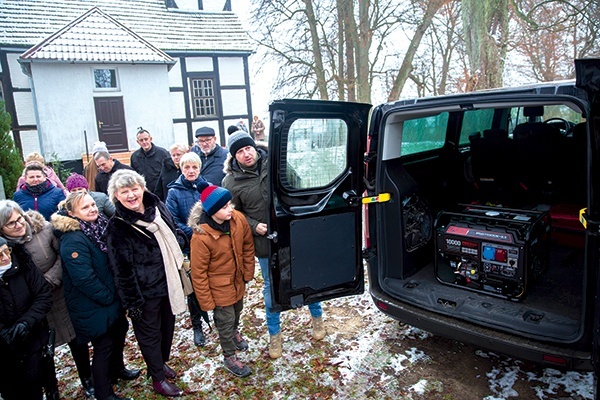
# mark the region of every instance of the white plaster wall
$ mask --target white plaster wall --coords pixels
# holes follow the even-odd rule
[[[183,91],[179,92],[170,92],[170,96],[171,112],[173,118],[176,119],[181,118],[185,118],[185,102],[184,95]]]
[[[202,72],[213,71],[213,67],[212,58],[206,57],[186,57],[186,68],[187,72]]]
[[[21,131],[20,134],[21,141],[23,154],[24,157],[33,152],[37,152],[43,155],[46,161],[52,159],[51,151],[50,153],[45,153],[41,150],[39,141],[38,137],[38,133],[37,129],[32,131]]]
[[[246,114],[248,109],[247,105],[246,96],[246,89],[222,89],[220,93],[221,93],[223,112],[223,116],[226,117],[230,115],[241,115]]]
[[[218,57],[220,81],[221,86],[236,85],[245,85],[244,68],[243,63],[243,59],[240,57]]]
[[[176,62],[176,64],[168,71],[169,85],[171,87],[178,87],[176,88],[182,87],[182,85],[181,66],[178,58],[175,58]]]
[[[17,60],[20,54],[14,53],[7,54],[7,59],[11,77],[11,83],[14,89],[15,88],[21,89],[26,88],[30,88],[30,84],[29,77],[23,73],[20,65]]]
[[[116,68],[120,87],[118,91],[94,92],[93,77],[93,66],[88,64],[32,63],[32,69],[38,113],[37,125],[40,132],[44,154],[57,153],[60,160],[79,159],[85,150],[84,130],[86,131],[89,148],[98,137],[94,104],[94,97],[111,96],[122,96],[130,151],[139,147],[135,141],[137,127],[142,126],[152,134],[154,143],[163,147],[170,145],[173,139],[173,133],[167,70],[166,65],[101,65],[105,68]]]
[[[13,95],[14,100],[17,119],[19,125],[35,125],[36,121],[34,105],[33,96],[32,92],[14,92]]]
[[[187,128],[187,124],[185,123],[175,123],[177,124],[173,124],[174,138],[173,143],[183,143],[189,145],[191,145],[188,140]],[[167,150],[170,145],[169,145],[167,148],[166,146]]]

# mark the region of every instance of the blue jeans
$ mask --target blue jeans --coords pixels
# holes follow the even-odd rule
[[[263,292],[266,314],[266,319],[268,331],[271,336],[279,333],[281,329],[280,322],[280,312],[275,312],[271,311],[272,306],[271,289],[271,284],[268,269],[268,258],[258,258],[261,269],[262,276],[264,281]],[[309,304],[308,307],[312,317],[318,318],[322,316],[322,308],[320,302]]]

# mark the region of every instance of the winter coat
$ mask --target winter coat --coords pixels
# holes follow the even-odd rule
[[[122,163],[118,160],[115,159],[113,167],[109,173],[99,170],[94,179],[95,187],[95,191],[100,192],[107,194],[108,184],[111,177],[117,170],[127,169],[131,170],[134,169],[127,165]]]
[[[223,178],[225,177],[224,167],[228,154],[227,150],[218,145],[210,153],[206,155],[203,153],[198,145],[194,145],[190,150],[199,155],[202,164],[200,174],[209,182],[214,185],[220,186]]]
[[[191,210],[189,224],[194,230],[190,246],[191,274],[195,293],[202,310],[211,311],[217,306],[231,306],[243,298],[245,291],[245,283],[253,279],[255,266],[254,249],[251,230],[243,214],[234,209],[230,223],[230,230],[229,234],[215,229],[205,223],[200,223],[200,219],[203,212],[201,204],[199,203]]]
[[[45,280],[50,284],[53,302],[53,306],[47,315],[49,326],[55,330],[55,345],[58,346],[69,342],[75,338],[75,331],[71,322],[64,295],[63,280],[63,273],[61,261],[59,254],[59,241],[53,231],[51,223],[45,220],[41,214],[30,209],[24,216],[31,229],[32,234],[29,240],[23,243],[24,247],[30,252],[33,263],[43,273]]]
[[[132,224],[139,219],[149,222],[154,220],[156,207],[158,208],[164,221],[176,232],[176,225],[171,215],[159,198],[146,190],[143,199],[145,210],[143,215],[126,208],[117,201],[115,214],[109,221],[107,229],[107,236],[108,258],[115,278],[115,282],[122,304],[125,309],[137,308],[142,306],[147,298],[155,298],[167,296],[168,292],[165,270],[161,251],[155,236],[144,228]]]
[[[259,147],[257,151],[261,158],[257,161],[260,165],[258,171],[253,171],[242,169],[237,162],[236,157],[229,156],[225,166],[227,174],[221,185],[232,193],[232,202],[237,210],[241,212],[245,215],[253,233],[256,256],[260,258],[268,257],[269,245],[267,238],[256,233],[256,226],[260,223],[267,223],[267,217],[268,183],[267,177],[268,167],[267,163],[268,159],[267,150]]]
[[[50,180],[46,179],[46,185],[43,192],[37,196],[31,193],[25,184],[21,185],[19,190],[14,193],[13,200],[19,204],[24,211],[30,210],[34,210],[39,212],[43,215],[45,219],[49,221],[50,217],[57,209],[59,203],[66,198],[63,191],[55,186]]]
[[[165,149],[153,144],[149,152],[145,152],[141,147],[133,153],[130,158],[130,164],[133,169],[141,175],[143,175],[146,181],[146,186],[150,191],[154,191],[158,182],[164,160],[170,159],[170,153]]]
[[[77,337],[78,342],[87,343],[107,332],[109,327],[118,319],[122,312],[108,260],[107,254],[102,251],[81,231],[79,221],[69,216],[57,213],[52,216],[52,224],[60,237],[60,254],[63,264],[63,280],[66,302]]]
[[[177,179],[181,174],[181,170],[176,166],[171,158],[164,160],[159,178],[156,187],[153,192],[155,194],[164,202],[166,198],[168,191],[168,185]]]
[[[45,316],[52,306],[52,297],[49,286],[40,271],[33,263],[29,254],[22,244],[12,245],[12,266],[0,279],[0,329],[9,328],[19,322],[26,322],[30,328],[30,332],[26,339],[16,350],[16,357],[33,353],[40,350],[47,342],[47,336],[48,328]],[[0,354],[6,357],[7,352],[13,352],[0,338]]]
[[[110,200],[107,194],[100,192],[88,191],[88,194],[92,197],[95,202],[99,212],[104,214],[108,219],[114,214],[115,210],[115,206]]]
[[[65,196],[69,193],[54,170],[50,166],[44,165],[43,170],[46,175],[47,179],[51,181],[54,185],[64,192]],[[18,180],[16,190],[18,190],[22,185],[26,183],[25,177],[23,174]]]
[[[177,224],[178,228],[182,230],[186,235],[188,239],[192,237],[192,230],[187,224],[190,211],[200,197],[200,193],[197,187],[203,182],[207,182],[205,178],[200,176],[193,182],[186,179],[184,175],[181,175],[178,179],[168,185],[169,189],[165,204]],[[203,188],[201,185],[200,192]]]

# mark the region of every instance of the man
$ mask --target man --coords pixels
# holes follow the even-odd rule
[[[63,191],[55,186],[47,177],[42,164],[36,163],[29,163],[25,168],[23,174],[25,181],[13,195],[13,200],[20,205],[24,211],[31,210],[37,211],[44,216],[45,219],[49,221],[52,214],[57,211],[58,205],[61,201],[65,199],[65,195]]]
[[[200,175],[204,177],[207,181],[214,185],[220,186],[221,182],[225,175],[223,171],[224,165],[227,158],[227,151],[222,147],[217,145],[215,133],[214,129],[207,127],[201,127],[195,131],[196,143],[190,150],[194,152],[200,156],[201,162],[201,166]]]
[[[94,179],[95,185],[95,191],[107,194],[108,183],[111,177],[117,170],[126,169],[132,170],[133,168],[120,162],[119,160],[114,160],[110,154],[107,151],[101,150],[94,154],[94,160],[98,170],[98,172]]]
[[[267,208],[268,192],[267,165],[268,155],[265,149],[257,148],[255,143],[248,133],[239,130],[230,136],[228,142],[228,147],[230,155],[226,163],[227,174],[223,180],[222,186],[226,188],[231,192],[233,197],[232,202],[237,210],[241,211],[246,217],[253,233],[255,248],[255,253],[258,258],[264,282],[263,292],[266,312],[266,321],[270,337],[269,350],[270,357],[275,359],[282,355],[282,342],[280,320],[280,312],[272,312],[271,285],[268,267],[268,240],[265,236],[267,232]],[[312,335],[315,340],[322,340],[326,334],[322,318],[322,309],[320,303],[316,303],[308,305],[312,318]]]
[[[145,177],[146,183],[148,190],[155,191],[162,167],[163,160],[170,158],[170,154],[167,150],[152,143],[152,137],[149,132],[141,128],[136,135],[136,141],[141,147],[133,153],[130,158],[130,165],[134,170]]]

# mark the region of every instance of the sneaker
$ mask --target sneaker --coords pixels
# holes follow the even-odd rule
[[[282,353],[282,339],[281,332],[274,335],[270,335],[269,350],[269,354],[270,358],[275,359],[281,357]]]
[[[232,341],[236,347],[238,351],[243,351],[247,350],[249,346],[248,346],[247,342],[243,339],[239,331],[236,331]]]
[[[235,354],[228,357],[224,357],[224,365],[226,369],[234,375],[238,377],[247,377],[252,373],[251,369],[240,361]]]
[[[312,335],[315,340],[321,340],[326,336],[326,332],[323,321],[322,317],[312,317]]]

